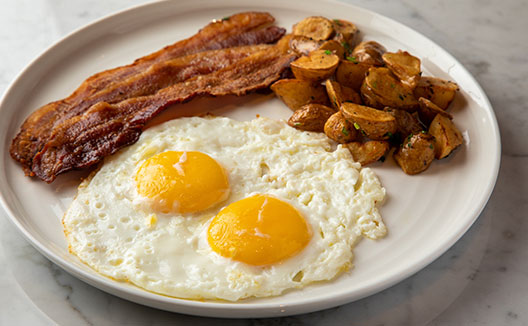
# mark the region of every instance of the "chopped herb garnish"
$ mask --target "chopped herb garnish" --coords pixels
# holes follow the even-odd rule
[[[300,126],[303,124],[300,122],[296,122],[295,121],[294,126]]]
[[[231,17],[228,16],[224,17],[220,20],[225,21],[226,21],[230,19],[230,18]]]
[[[390,132],[388,132],[384,135],[388,137],[388,138],[392,138],[393,136],[394,135]]]
[[[360,128],[359,123],[358,125],[355,121],[354,124],[353,124],[355,128],[355,129],[360,130]]]
[[[406,145],[410,148],[412,148],[412,144],[410,143],[409,143]]]
[[[399,96],[400,100],[402,100],[403,102],[404,98],[401,94],[397,95]]]
[[[346,136],[349,136],[349,131],[344,127],[343,127],[341,132]]]
[[[426,131],[424,130],[421,131],[422,134],[426,134]]]
[[[412,138],[413,134],[412,133],[407,136],[407,140],[410,140]]]
[[[329,50],[326,50],[325,53],[326,55],[330,55],[333,53]]]
[[[377,89],[378,87],[377,81],[374,81],[373,83],[373,87]]]
[[[347,42],[343,42],[341,43],[342,45],[345,49],[347,53],[350,53],[351,52],[351,48],[349,43]]]
[[[347,56],[346,58],[347,60],[357,64],[358,62],[356,58],[356,57],[351,56]]]
[[[434,148],[432,144],[430,144],[429,147],[431,149],[433,149]]]
[[[342,24],[340,20],[338,19],[333,19],[334,23],[339,26],[342,26]]]

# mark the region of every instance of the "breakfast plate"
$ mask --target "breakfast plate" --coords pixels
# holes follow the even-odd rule
[[[417,272],[450,248],[468,229],[479,216],[493,190],[500,162],[500,137],[493,110],[483,90],[459,62],[433,42],[417,32],[381,15],[351,5],[313,0],[303,2],[301,7],[293,3],[276,0],[267,1],[265,5],[237,0],[224,1],[220,4],[212,0],[196,1],[158,2],[133,8],[100,20],[73,33],[51,47],[31,63],[11,85],[0,104],[0,180],[1,202],[10,219],[33,246],[49,259],[76,277],[107,292],[138,303],[171,311],[195,315],[221,317],[260,317],[283,316],[320,310],[353,301],[385,289]],[[20,167],[9,157],[8,148],[22,121],[31,112],[45,103],[67,96],[87,77],[98,71],[129,63],[139,57],[194,34],[200,28],[213,19],[248,10],[270,12],[277,20],[277,25],[291,29],[292,24],[308,16],[318,15],[352,21],[360,28],[363,38],[378,41],[390,51],[405,49],[421,59],[424,74],[454,81],[461,87],[450,109],[464,137],[464,145],[445,160],[436,162],[424,173],[414,176],[405,175],[392,161],[371,165],[388,193],[381,212],[389,231],[387,238],[375,241],[363,239],[355,249],[354,268],[332,281],[319,283],[275,297],[245,300],[237,302],[183,300],[151,293],[128,284],[114,281],[98,274],[69,253],[61,222],[62,216],[72,201],[81,178],[87,175],[86,171],[69,173],[48,184],[25,177]],[[285,120],[292,112],[272,95],[255,94],[242,98],[204,98],[187,103],[159,117],[158,121],[207,111],[240,120],[249,120],[257,115]]]

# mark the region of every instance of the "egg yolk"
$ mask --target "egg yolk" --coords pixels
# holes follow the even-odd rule
[[[139,168],[135,177],[137,190],[140,195],[147,198],[153,209],[166,213],[170,212],[181,213],[186,213],[202,211],[226,199],[229,192],[229,185],[227,176],[221,165],[212,158],[204,153],[192,151],[187,152],[175,151],[167,151],[148,158]]]
[[[212,221],[208,229],[208,241],[212,249],[221,256],[252,265],[261,266],[276,263],[293,256],[302,250],[309,243],[311,236],[311,232],[305,220],[297,210],[287,203],[273,197],[262,195],[255,195],[230,204],[219,212]]]

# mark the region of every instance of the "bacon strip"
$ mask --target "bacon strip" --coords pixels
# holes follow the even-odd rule
[[[74,169],[87,167],[97,163],[104,157],[112,154],[121,148],[137,141],[145,124],[155,116],[171,105],[187,101],[197,96],[204,96],[243,95],[251,91],[267,87],[281,76],[295,56],[285,53],[285,45],[279,44],[269,49],[257,52],[225,68],[207,75],[201,75],[165,88],[152,95],[133,98],[113,104],[100,102],[93,106],[83,114],[64,121],[54,128],[52,138],[36,156],[33,161],[32,169],[36,176],[47,182],[52,182],[58,174]]]
[[[33,175],[31,168],[34,157],[50,139],[52,131],[55,125],[81,113],[90,106],[100,101],[114,103],[133,96],[147,95],[155,92],[161,88],[171,84],[171,80],[163,79],[167,76],[156,76],[158,83],[152,86],[147,86],[148,80],[142,79],[143,86],[137,84],[139,74],[150,68],[154,70],[162,71],[171,65],[162,65],[166,61],[183,56],[210,50],[222,49],[236,46],[275,42],[284,34],[285,30],[276,26],[266,27],[274,21],[273,17],[267,13],[248,12],[233,15],[227,19],[210,23],[195,35],[191,37],[164,48],[156,52],[136,60],[132,64],[104,71],[90,77],[76,90],[68,98],[47,104],[29,116],[23,124],[20,131],[12,142],[10,150],[11,156],[23,165],[26,174]],[[219,69],[217,64],[211,63],[211,69],[207,71],[196,71],[195,74],[205,73]],[[122,92],[128,88],[134,89],[132,93]],[[182,81],[178,78],[174,78],[174,82]],[[186,79],[194,75],[187,74]]]

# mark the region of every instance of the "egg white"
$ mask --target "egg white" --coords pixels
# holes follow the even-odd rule
[[[260,297],[278,295],[288,289],[302,287],[312,282],[332,279],[352,266],[353,247],[362,236],[377,240],[387,233],[376,205],[384,200],[385,192],[378,179],[371,170],[353,162],[348,149],[334,143],[322,134],[298,131],[283,122],[260,118],[251,121],[241,122],[225,118],[204,118],[194,117],[173,120],[145,131],[137,143],[108,158],[98,172],[79,185],[78,194],[63,219],[67,239],[72,253],[98,272],[119,281],[127,281],[147,290],[175,297],[194,299],[221,299],[234,301],[249,297]],[[306,248],[299,254],[280,263],[262,267],[251,266],[222,257],[211,250],[207,242],[206,231],[211,220],[224,206],[255,194],[267,194],[285,201],[300,211],[310,226],[313,236]],[[231,191],[227,200],[203,212],[180,215],[158,213],[146,207],[137,193],[134,178],[138,166],[151,156],[167,150],[204,152],[217,161],[227,170]]]

